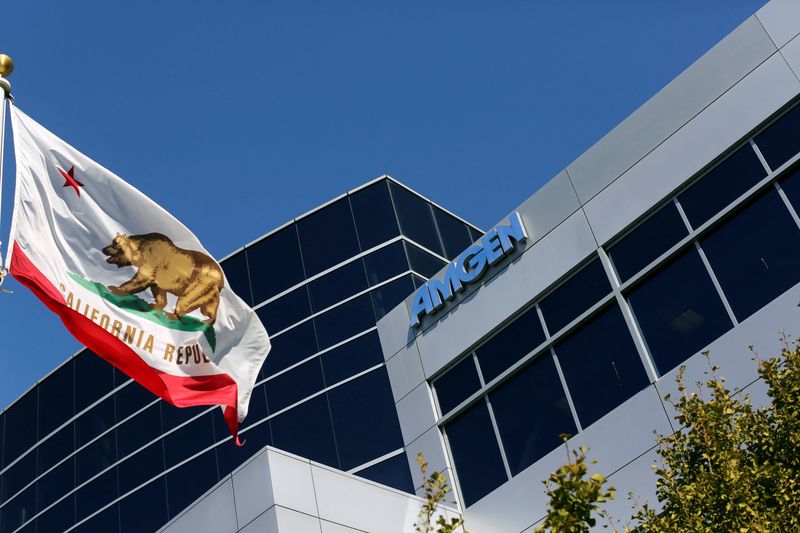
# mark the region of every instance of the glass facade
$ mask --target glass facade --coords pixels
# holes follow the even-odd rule
[[[390,179],[381,179],[330,203],[255,242],[221,262],[231,287],[255,308],[270,333],[273,347],[259,376],[241,432],[245,447],[234,447],[218,407],[176,408],[159,400],[87,349],[75,355],[0,414],[0,533],[19,531],[154,531],[267,444],[399,489],[414,492],[376,327],[377,320],[413,292],[415,284],[433,274],[470,244],[479,231]]]
[[[797,164],[786,164],[800,153],[800,106],[796,107],[738,146],[641,220],[580,265],[498,330],[437,377],[432,383],[440,416],[439,423],[448,444],[463,503],[472,504],[557,447],[560,433],[573,435],[592,424],[610,411],[800,282],[800,171]]]

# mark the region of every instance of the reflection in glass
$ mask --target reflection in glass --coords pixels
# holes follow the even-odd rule
[[[442,415],[446,414],[480,388],[480,383],[475,362],[471,356],[469,356],[444,374],[434,382],[434,386],[439,405]]]
[[[429,279],[446,266],[445,262],[416,246],[407,242],[405,244],[411,269],[417,273]]]
[[[430,204],[422,198],[402,187],[392,183],[391,189],[399,220],[402,234],[437,254],[444,255],[434,220]]]
[[[399,231],[386,179],[377,183],[350,195],[350,199],[362,250],[365,251],[400,234]]]
[[[379,320],[413,293],[414,287],[411,275],[407,275],[381,287],[373,290],[371,293],[377,320]]]
[[[434,206],[433,209],[438,228],[444,244],[444,256],[452,260],[472,244],[471,236],[466,225],[456,218],[442,210]]]
[[[595,259],[539,302],[549,333],[553,335],[579,316],[611,291],[608,278],[599,259]]]
[[[414,494],[414,487],[407,458],[405,452],[397,455],[355,473],[357,476],[413,494]]]
[[[406,257],[402,240],[368,254],[363,259],[370,287],[408,270],[408,261]]]

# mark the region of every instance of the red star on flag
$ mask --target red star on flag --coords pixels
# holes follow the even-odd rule
[[[80,196],[80,191],[79,187],[85,186],[80,182],[75,179],[74,174],[74,165],[66,172],[58,166],[57,168],[62,175],[65,179],[64,187],[72,187],[76,192],[79,198]]]

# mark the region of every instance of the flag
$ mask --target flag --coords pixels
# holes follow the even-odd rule
[[[158,396],[176,406],[219,405],[238,445],[238,424],[245,418],[253,385],[271,345],[267,333],[256,314],[231,289],[219,265],[186,227],[137,189],[65,143],[12,105],[11,110],[16,166],[16,184],[13,217],[6,264],[13,277],[31,290],[62,322],[81,343]]]

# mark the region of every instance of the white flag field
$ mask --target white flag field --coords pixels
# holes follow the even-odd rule
[[[28,288],[56,315],[80,342],[158,396],[177,406],[222,405],[226,422],[238,445],[238,424],[245,418],[254,382],[271,346],[267,332],[252,309],[231,290],[221,268],[185,226],[131,185],[68,145],[12,105],[11,110],[16,166],[16,185],[13,216],[6,263],[12,276]]]

